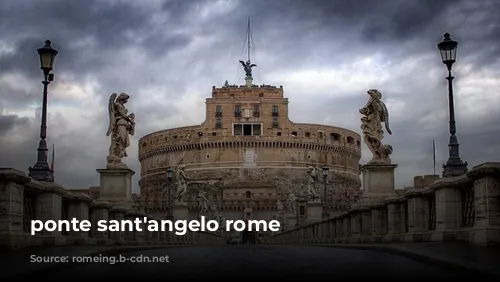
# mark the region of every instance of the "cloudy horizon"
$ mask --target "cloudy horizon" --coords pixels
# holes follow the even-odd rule
[[[131,97],[127,108],[136,115],[137,128],[125,162],[134,172],[134,192],[138,192],[140,173],[137,141],[146,134],[169,128],[201,124],[205,119],[205,99],[211,96],[212,85],[221,87],[226,80],[231,84],[244,84],[244,73],[238,60],[246,60],[245,41],[247,18],[251,17],[253,41],[252,62],[258,65],[254,70],[254,84],[283,85],[285,97],[289,98],[290,119],[294,122],[332,125],[360,132],[360,115],[358,111],[367,101],[366,90],[376,88],[381,92],[389,111],[392,135],[386,135],[383,142],[394,146],[392,161],[397,164],[396,187],[412,186],[413,176],[433,173],[432,140],[436,141],[436,173],[440,174],[447,159],[449,138],[447,74],[436,46],[447,31],[459,42],[457,61],[453,68],[456,117],[461,156],[472,167],[483,162],[498,160],[500,146],[498,125],[500,94],[500,0],[427,1],[408,0],[348,1],[305,1],[169,0],[34,1],[5,0],[0,7],[0,108],[0,165],[25,171],[35,164],[39,136],[42,95],[42,76],[36,51],[48,38],[59,52],[55,62],[55,80],[49,85],[48,126],[48,145],[56,145],[55,180],[69,190],[99,186],[99,175],[95,169],[105,168],[109,142],[105,134],[108,125],[107,102],[111,93],[127,92]],[[370,151],[362,144],[362,165],[372,157]]]

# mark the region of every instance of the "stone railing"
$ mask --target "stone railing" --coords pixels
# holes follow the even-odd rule
[[[218,234],[206,232],[189,232],[181,236],[169,231],[161,232],[149,232],[144,227],[142,231],[125,231],[101,232],[94,228],[99,220],[117,220],[141,218],[146,217],[150,220],[159,220],[135,210],[116,207],[109,203],[104,201],[95,200],[83,193],[74,193],[53,182],[40,182],[32,179],[22,172],[14,169],[6,168],[0,168],[0,247],[14,249],[36,245],[159,245],[163,244],[176,245],[226,243],[226,238]],[[41,231],[31,236],[31,220],[40,220],[44,222],[48,220],[72,220],[73,218],[90,221],[93,227],[89,232],[79,231]]]
[[[462,176],[439,179],[428,187],[417,189],[410,189],[398,197],[388,198],[377,201],[360,202],[349,211],[321,221],[302,226],[273,235],[269,239],[269,243],[292,244],[358,243],[391,242],[458,241],[462,241],[478,245],[495,245],[500,243],[500,163],[483,163]]]

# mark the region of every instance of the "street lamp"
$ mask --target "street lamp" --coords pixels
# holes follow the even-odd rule
[[[48,164],[48,151],[46,142],[47,132],[47,106],[48,86],[54,79],[54,75],[50,73],[53,69],[55,58],[58,53],[58,51],[52,48],[50,40],[46,40],[45,45],[41,48],[37,49],[40,59],[41,69],[44,74],[44,79],[42,82],[43,86],[43,93],[42,114],[41,121],[40,140],[38,148],[37,161],[33,167],[29,167],[29,176],[36,180],[41,181],[54,182],[54,177],[53,172]]]
[[[171,183],[173,179],[173,171],[171,167],[168,167],[166,172],[168,181],[167,188],[168,186],[168,207],[167,212],[168,210],[167,216],[167,220],[171,220],[173,217],[172,213],[171,200]]]
[[[327,179],[329,172],[329,167],[325,166],[324,168],[323,166],[323,170],[324,188],[324,193],[323,198],[324,196],[323,203],[323,219],[329,218],[329,213],[327,210]]]
[[[454,78],[451,73],[452,67],[456,60],[456,53],[458,45],[458,42],[451,39],[451,35],[445,32],[443,41],[437,44],[437,46],[441,54],[442,61],[446,66],[448,71],[448,75],[446,78],[448,81],[449,103],[449,130],[450,134],[449,149],[449,157],[446,164],[443,167],[443,177],[451,177],[461,175],[467,172],[467,162],[463,162],[460,157],[458,140],[456,134],[456,127],[453,96],[453,88],[452,81]]]

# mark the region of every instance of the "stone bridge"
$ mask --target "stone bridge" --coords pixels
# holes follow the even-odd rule
[[[126,231],[102,232],[97,230],[97,222],[101,220],[133,220],[137,218],[142,220],[146,217],[150,221],[159,220],[147,214],[139,212],[134,208],[126,209],[121,206],[113,206],[110,202],[96,200],[81,192],[76,193],[66,189],[54,182],[40,182],[29,177],[23,172],[3,167],[0,171],[0,247],[12,249],[17,249],[29,246],[95,245],[143,245],[160,244],[179,245],[217,243],[226,243],[225,238],[219,234],[207,232],[188,232],[181,237],[170,232],[149,232],[144,228],[140,231]],[[31,220],[39,220],[43,222],[50,220],[70,220],[75,218],[79,221],[87,220],[92,223],[90,231],[62,231],[58,230],[50,231],[43,230],[31,236]]]
[[[122,232],[76,231],[44,231],[31,236],[30,220],[89,220],[94,223],[100,220],[146,218],[160,220],[143,213],[114,206],[108,202],[93,199],[82,193],[75,193],[52,182],[39,182],[30,178],[23,172],[8,168],[0,168],[0,263],[5,268],[0,277],[17,280],[23,277],[32,278],[55,274],[61,279],[104,277],[145,277],[149,276],[193,278],[206,277],[230,278],[239,275],[256,278],[265,276],[275,278],[291,275],[302,277],[330,276],[351,277],[401,277],[410,273],[414,277],[460,277],[471,274],[477,277],[500,276],[500,271],[495,267],[500,261],[500,163],[485,163],[475,167],[462,176],[440,179],[425,187],[410,189],[398,196],[362,199],[347,212],[278,233],[262,239],[255,245],[228,245],[226,236],[217,232],[189,232],[181,237],[170,232],[126,231]],[[60,263],[54,262],[30,263],[31,256],[48,257],[100,257],[129,258],[141,256],[150,258],[168,256],[170,261],[161,265],[157,263],[139,264],[129,261],[110,266],[93,263]]]
[[[466,174],[455,177],[437,179],[427,187],[413,188],[396,197],[386,197],[379,199],[371,199],[365,202],[360,201],[348,211],[330,218],[282,232],[271,237],[270,241],[274,243],[289,244],[353,243],[400,242],[437,242],[456,241],[485,246],[500,244],[500,163],[484,163],[475,167]]]

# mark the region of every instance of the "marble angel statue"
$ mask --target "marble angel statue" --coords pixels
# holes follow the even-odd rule
[[[111,136],[111,144],[109,150],[109,154],[107,158],[108,168],[126,168],[126,165],[121,161],[123,157],[127,156],[126,150],[130,145],[130,140],[129,135],[134,135],[135,131],[135,116],[133,113],[129,114],[125,106],[129,99],[129,95],[125,93],[121,93],[120,96],[114,93],[110,96],[108,105],[109,117],[109,124],[106,136]]]
[[[361,126],[364,142],[368,147],[372,153],[373,157],[369,164],[391,164],[390,154],[393,152],[392,146],[388,145],[385,145],[381,142],[384,136],[384,133],[382,123],[385,125],[385,129],[388,134],[392,134],[389,125],[389,114],[385,104],[381,99],[382,95],[377,89],[373,89],[366,91],[370,97],[366,105],[358,111],[364,116],[361,119]]]
[[[200,209],[199,215],[202,216],[206,214],[209,211],[210,207],[210,203],[208,199],[205,191],[201,190],[199,190],[198,195],[198,201]]]
[[[217,221],[220,225],[222,222],[222,214],[215,203],[211,203],[213,204],[210,204],[210,208],[209,208],[211,216],[210,219],[213,220]]]
[[[174,203],[178,203],[185,204],[184,197],[187,191],[188,181],[191,179],[185,175],[185,166],[183,165],[179,165],[176,170],[177,187],[177,191]]]
[[[295,215],[296,213],[296,204],[297,199],[295,193],[292,191],[290,191],[287,196],[287,199],[288,209],[290,213],[290,214]]]
[[[311,202],[318,202],[320,199],[318,191],[316,184],[318,175],[317,170],[316,168],[311,166],[312,167],[309,167],[307,171],[308,175],[308,192],[309,198]]]

